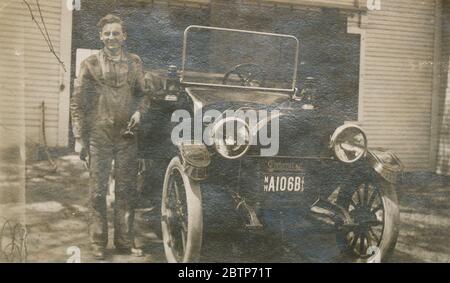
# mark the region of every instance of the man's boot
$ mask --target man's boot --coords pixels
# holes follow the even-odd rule
[[[116,247],[116,250],[119,254],[130,255],[137,257],[143,257],[144,255],[144,253],[142,249],[136,248],[118,247]]]
[[[96,260],[101,260],[105,259],[105,249],[102,247],[95,245],[93,245],[91,251],[91,252],[93,256]]]

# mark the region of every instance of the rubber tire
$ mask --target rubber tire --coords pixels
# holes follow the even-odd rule
[[[165,201],[167,194],[169,182],[169,177],[171,174],[172,170],[178,170],[181,174],[184,184],[187,203],[188,225],[185,253],[181,262],[185,263],[190,262],[195,262],[199,261],[201,252],[203,231],[203,220],[202,199],[200,187],[199,183],[191,179],[185,172],[179,157],[177,156],[172,159],[167,168],[163,185],[162,201],[161,208],[162,220],[166,214]],[[161,221],[162,232],[162,236],[166,258],[169,263],[178,263],[177,259],[168,243],[168,239],[169,229],[167,224],[165,221]]]
[[[396,184],[389,183],[380,177],[375,177],[377,179],[369,182],[374,183],[379,190],[380,196],[382,200],[385,212],[384,217],[384,224],[383,231],[379,247],[380,257],[382,262],[391,256],[394,250],[398,238],[400,221],[400,217],[397,194],[396,191],[397,187]],[[355,189],[359,187],[359,185],[351,187],[340,191],[337,198],[337,204],[348,210],[349,202],[349,196],[351,197]],[[362,260],[352,252],[347,251],[349,256],[356,261]],[[341,234],[337,233],[336,238],[337,244],[342,243],[343,239]],[[358,184],[367,181],[367,180],[361,180]],[[341,250],[342,246],[340,246]]]

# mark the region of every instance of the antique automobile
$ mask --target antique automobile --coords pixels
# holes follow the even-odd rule
[[[169,262],[185,262],[200,261],[205,231],[210,229],[204,215],[224,215],[228,210],[217,208],[216,204],[227,205],[238,217],[238,225],[248,232],[263,231],[273,222],[273,212],[291,210],[301,214],[318,214],[334,233],[337,247],[343,255],[355,261],[366,261],[376,254],[382,261],[392,253],[398,236],[399,216],[396,188],[403,166],[393,152],[380,148],[370,148],[366,133],[358,124],[343,120],[321,108],[314,78],[306,76],[298,88],[299,42],[296,37],[288,35],[198,26],[190,26],[185,30],[181,71],[171,69],[169,79],[164,82],[166,90],[159,99],[161,104],[166,103],[171,112],[171,122],[179,123],[171,129],[171,140],[164,140],[168,153],[173,155],[166,169],[162,186],[161,217],[162,236],[166,257]],[[221,221],[213,224],[226,226],[231,223],[231,216],[225,215]],[[215,205],[206,204],[206,197],[217,193]],[[228,195],[231,202],[219,200],[219,193]],[[168,150],[170,141],[177,151]]]

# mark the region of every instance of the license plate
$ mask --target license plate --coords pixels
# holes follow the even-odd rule
[[[304,192],[305,176],[301,175],[287,174],[279,173],[281,174],[263,174],[263,192]]]
[[[300,161],[294,160],[282,160],[268,159],[263,164],[263,192],[303,192],[305,185],[305,171]]]

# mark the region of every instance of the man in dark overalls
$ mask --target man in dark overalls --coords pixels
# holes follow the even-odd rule
[[[99,21],[100,37],[105,46],[98,54],[92,55],[82,62],[79,75],[74,85],[74,91],[71,104],[73,131],[76,142],[76,150],[81,151],[80,157],[84,159],[88,155],[90,167],[90,211],[89,232],[94,258],[103,259],[108,240],[108,230],[106,197],[112,161],[114,160],[115,173],[114,244],[116,248],[122,252],[135,255],[142,255],[142,251],[134,246],[133,230],[134,212],[137,194],[136,186],[138,165],[137,160],[137,139],[127,129],[133,129],[139,124],[142,115],[148,111],[149,103],[141,60],[137,55],[126,52],[123,46],[126,39],[126,34],[122,20],[118,17],[113,15],[107,15]]]

